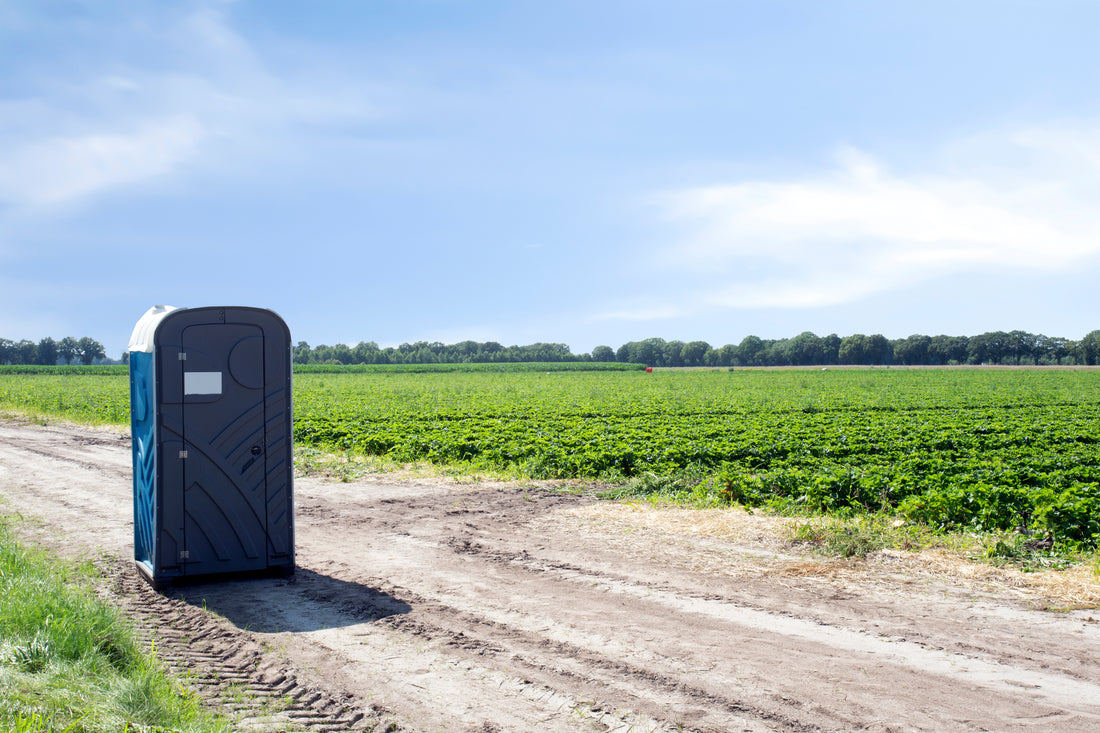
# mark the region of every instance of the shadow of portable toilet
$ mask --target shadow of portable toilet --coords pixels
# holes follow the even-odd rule
[[[247,307],[179,308],[155,305],[138,320],[129,343],[134,505],[134,546],[136,567],[157,588],[178,581],[232,573],[292,573],[294,569],[291,356],[290,333],[284,321],[270,310]]]

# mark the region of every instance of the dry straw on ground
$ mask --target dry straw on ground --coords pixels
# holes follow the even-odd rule
[[[1100,578],[1092,565],[1083,565],[1063,570],[1037,569],[1026,571],[1012,566],[997,566],[969,558],[963,553],[937,549],[917,551],[883,550],[859,559],[829,558],[807,552],[805,548],[792,546],[788,538],[794,525],[801,520],[736,508],[696,510],[638,502],[604,502],[561,511],[555,519],[566,530],[599,536],[600,541],[629,556],[657,559],[696,571],[735,576],[814,578],[846,586],[870,583],[904,584],[920,578],[947,582],[985,592],[1013,595],[1029,605],[1059,610],[1100,608]]]
[[[960,582],[967,582],[1014,593],[1039,602],[1052,610],[1088,609],[1100,608],[1100,578],[1092,566],[1080,565],[1063,570],[1043,569],[1026,571],[1010,566],[996,566],[971,560],[958,554],[937,550],[927,550],[917,553],[886,551],[878,554],[897,559],[904,565],[918,571],[948,577]]]

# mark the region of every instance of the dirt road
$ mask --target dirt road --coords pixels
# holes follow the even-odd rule
[[[65,553],[98,557],[112,579],[110,595],[130,612],[168,665],[190,671],[197,687],[242,719],[241,727],[423,731],[1089,731],[1100,727],[1100,613],[1034,611],[1021,595],[948,582],[883,559],[871,572],[815,572],[813,564],[765,538],[738,543],[604,518],[589,498],[542,489],[376,480],[342,483],[300,478],[295,487],[299,571],[294,579],[262,579],[184,587],[161,596],[137,580],[125,559],[132,555],[129,440],[118,431],[0,422],[0,511],[29,517],[24,534]]]

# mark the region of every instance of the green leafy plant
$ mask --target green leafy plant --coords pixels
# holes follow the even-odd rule
[[[316,374],[304,369],[295,375],[295,443],[339,456],[374,457],[388,465],[428,463],[474,473],[548,479],[588,479],[617,484],[610,496],[651,496],[703,506],[741,505],[845,517],[886,510],[934,531],[1004,532],[1019,527],[1048,533],[1057,547],[1093,549],[1100,538],[1097,492],[1100,485],[1100,372],[1064,370],[776,370],[619,372],[457,371],[426,373],[335,369]],[[0,408],[44,416],[122,424],[129,422],[125,375],[0,374]]]

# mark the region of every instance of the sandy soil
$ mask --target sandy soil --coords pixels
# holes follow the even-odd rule
[[[737,529],[717,538],[625,506],[608,512],[586,497],[551,490],[372,478],[346,484],[301,477],[295,485],[299,572],[294,579],[256,579],[181,587],[159,595],[137,580],[130,566],[132,522],[129,439],[117,430],[0,423],[0,512],[21,514],[26,536],[65,554],[96,557],[111,580],[104,592],[125,608],[168,666],[188,672],[194,687],[239,718],[241,729],[453,731],[1100,731],[1100,612],[1052,612],[1010,588],[949,580],[887,554],[857,568],[800,557],[776,541],[768,519],[739,516]]]

